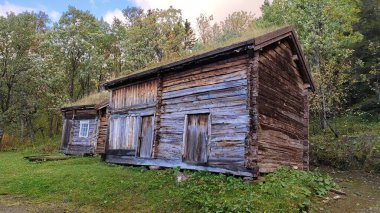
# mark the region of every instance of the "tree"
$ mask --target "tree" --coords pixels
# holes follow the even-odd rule
[[[185,44],[186,33],[181,11],[171,7],[164,10],[159,9],[149,10],[142,13],[137,13],[140,15],[128,15],[134,17],[132,24],[127,26],[126,39],[124,42],[124,55],[123,59],[126,69],[131,70],[141,69],[151,63],[158,62],[180,54],[185,48],[184,42]],[[129,11],[131,10],[124,10],[124,14]]]
[[[328,0],[274,0],[271,4],[265,3],[262,8],[263,15],[259,22],[261,26],[276,25],[293,25],[298,33],[305,54],[312,71],[316,85],[317,92],[311,95],[311,110],[319,113],[322,128],[325,128],[328,114],[335,114],[343,105],[348,93],[349,82],[348,73],[352,66],[350,59],[353,52],[352,45],[361,40],[361,34],[353,30],[353,25],[359,21],[358,14],[360,10],[356,1],[352,0],[344,0],[340,1]]]
[[[191,50],[193,47],[196,41],[197,41],[196,36],[191,26],[191,24],[186,18],[184,25],[185,36],[184,39],[184,48],[187,50]]]
[[[232,12],[234,13],[228,15],[226,19],[221,24],[222,31],[227,32],[236,32],[238,33],[246,30],[252,23],[254,19],[253,15],[252,14],[245,11],[239,11],[235,12]]]
[[[360,14],[360,22],[354,26],[359,32],[363,34],[364,39],[354,47],[355,49],[353,61],[356,61],[358,66],[350,73],[353,82],[355,83],[350,91],[352,97],[350,100],[352,104],[360,103],[366,99],[374,99],[377,104],[380,104],[380,32],[380,9],[379,11],[380,4],[380,0],[362,0],[360,6],[361,10]]]
[[[208,43],[213,37],[213,35],[215,35],[219,27],[216,23],[213,25],[212,26],[213,17],[212,15],[208,16],[204,15],[206,14],[202,14],[196,19],[197,21],[197,26],[199,35],[202,42],[204,44]]]
[[[60,56],[61,61],[58,65],[66,71],[66,75],[69,86],[68,90],[69,96],[72,101],[77,99],[85,95],[87,95],[97,87],[99,76],[103,69],[107,67],[107,60],[100,49],[105,34],[101,31],[98,20],[87,11],[82,11],[70,6],[67,12],[64,13],[57,24],[55,24],[53,30],[49,32],[51,46],[55,49]]]
[[[120,20],[116,19],[115,19],[111,27],[111,31],[110,34],[111,38],[110,57],[113,62],[112,63],[113,74],[117,76],[121,74],[121,73],[125,68],[125,64],[123,59],[125,56],[125,46],[129,44],[123,42],[126,40],[127,34],[127,30],[126,28]]]
[[[40,104],[37,100],[42,95],[40,88],[43,83],[45,77],[43,71],[38,68],[44,58],[41,57],[39,45],[43,34],[46,30],[46,25],[48,21],[47,15],[41,12],[37,14],[26,12],[17,15],[10,13],[5,17],[0,18],[0,51],[0,77],[0,131],[3,132],[6,124],[8,129],[20,129],[19,133],[21,140],[24,136],[24,129],[27,129],[30,138],[34,139],[34,130],[32,122],[36,114]]]

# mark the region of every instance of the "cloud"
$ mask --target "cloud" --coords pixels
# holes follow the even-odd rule
[[[18,14],[26,11],[30,12],[35,11],[33,12],[43,11],[48,14],[52,21],[58,21],[61,15],[62,14],[56,11],[48,11],[44,8],[42,7],[38,8],[34,8],[26,7],[10,3],[7,1],[6,1],[2,4],[0,4],[0,16],[6,16],[8,12],[9,13],[12,12],[16,14]]]
[[[126,23],[126,20],[124,16],[123,15],[122,11],[119,9],[114,9],[116,10],[109,11],[108,10],[104,16],[104,21],[110,24],[112,24],[114,19],[115,18],[116,18],[123,22],[124,23]]]
[[[224,20],[227,16],[229,14],[235,11],[245,11],[250,12],[258,18],[261,14],[260,8],[264,1],[265,0],[200,0],[190,0],[192,1],[184,0],[133,0],[136,6],[140,7],[144,9],[152,9],[156,8],[163,9],[167,9],[170,5],[177,9],[181,9],[183,17],[189,20],[193,25],[194,28],[196,23],[196,18],[202,13],[209,15],[213,15],[214,21],[219,22]]]
[[[17,5],[9,3],[7,1],[2,4],[0,4],[0,16],[6,16],[8,12],[9,13],[12,12],[16,14],[18,14],[27,11],[35,11],[35,9],[34,8],[30,8]]]
[[[57,22],[60,18],[61,17],[61,13],[56,11],[52,11],[48,13],[48,14],[50,18],[53,22]]]

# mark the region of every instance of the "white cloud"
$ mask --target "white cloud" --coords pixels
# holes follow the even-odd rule
[[[181,9],[183,17],[189,20],[193,25],[194,28],[196,23],[196,18],[202,13],[209,15],[213,15],[214,21],[219,22],[224,20],[227,16],[229,14],[235,11],[245,11],[250,12],[258,18],[261,14],[260,8],[264,1],[265,0],[190,0],[192,1],[186,0],[133,0],[136,6],[140,7],[144,9],[152,9],[156,8],[163,9],[167,9],[170,5],[177,9]]]
[[[50,18],[53,22],[57,22],[59,19],[61,15],[61,13],[56,11],[52,11],[48,13],[48,14]]]
[[[110,24],[112,24],[114,19],[115,18],[116,18],[123,22],[124,23],[126,23],[126,20],[124,16],[123,15],[122,11],[119,9],[114,9],[116,10],[109,11],[108,10],[104,16],[104,21],[105,21]]]
[[[17,5],[9,3],[7,1],[2,4],[0,4],[0,16],[6,16],[8,12],[9,13],[12,12],[16,14],[18,14],[27,11],[35,11],[35,9],[34,8],[30,8]]]
[[[2,4],[0,4],[0,16],[6,16],[8,12],[9,13],[12,12],[16,14],[18,14],[27,11],[31,12],[34,11],[34,12],[43,11],[48,14],[52,21],[58,21],[61,15],[62,14],[56,11],[48,11],[44,8],[43,7],[39,8],[34,8],[26,7],[10,3],[7,1],[6,1]]]

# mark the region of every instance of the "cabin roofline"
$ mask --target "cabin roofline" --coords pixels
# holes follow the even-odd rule
[[[133,81],[155,76],[159,73],[164,73],[194,66],[208,62],[219,60],[219,58],[226,55],[239,53],[241,54],[251,49],[258,50],[286,38],[290,38],[291,40],[293,51],[299,56],[297,62],[300,67],[302,75],[304,81],[310,85],[310,88],[313,92],[315,89],[311,74],[306,62],[298,39],[293,27],[289,26],[255,38],[210,51],[174,62],[160,66],[141,72],[133,74],[110,81],[103,84],[105,89],[114,89],[124,85]]]
[[[61,112],[71,111],[76,110],[89,110],[96,109],[96,105],[94,104],[90,104],[92,105],[79,105],[64,107],[61,108]]]
[[[100,110],[106,107],[108,107],[108,101],[105,101],[99,104],[83,105],[79,105],[64,107],[60,108],[61,112],[64,112],[76,110],[91,110],[95,109],[96,110]]]

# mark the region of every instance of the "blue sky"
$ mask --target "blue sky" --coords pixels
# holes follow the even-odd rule
[[[123,21],[121,10],[129,6],[137,6],[144,9],[157,8],[164,9],[172,6],[182,10],[183,17],[190,20],[194,24],[196,19],[201,13],[209,15],[214,15],[214,21],[218,22],[223,20],[230,13],[241,10],[247,11],[258,16],[261,14],[259,9],[264,0],[0,0],[0,15],[5,16],[7,12],[11,11],[17,14],[26,10],[31,11],[43,11],[47,13],[53,21],[57,21],[62,13],[67,10],[68,6],[71,5],[82,10],[88,10],[98,18],[103,17],[109,24],[115,16]]]

